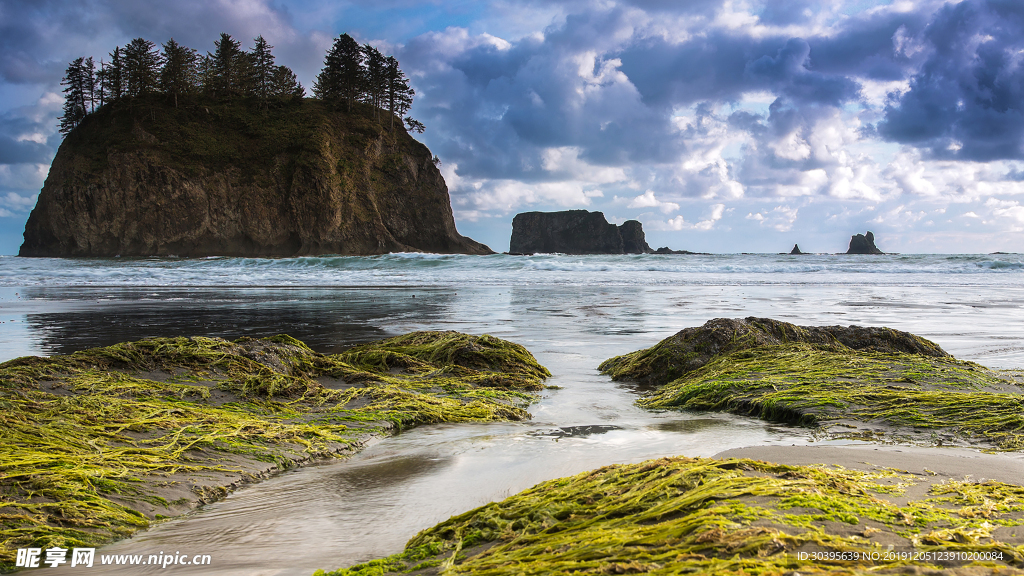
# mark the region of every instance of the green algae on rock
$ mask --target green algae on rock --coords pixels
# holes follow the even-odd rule
[[[320,355],[289,335],[231,341],[206,337],[148,339],[46,358],[28,356],[0,364],[0,569],[11,567],[17,547],[94,546],[145,528],[157,517],[177,514],[223,495],[234,485],[307,460],[351,453],[369,436],[424,423],[528,419],[526,409],[549,372],[522,346],[489,336],[474,336],[453,332],[418,332],[358,346],[337,355]]]
[[[955,360],[934,343],[914,335],[886,328],[839,327],[804,327],[769,319],[749,318],[741,320],[715,319],[698,328],[688,328],[650,348],[606,360],[599,368],[614,379],[630,379],[657,388],[637,403],[644,407],[726,411],[757,416],[764,419],[814,425],[846,427],[848,431],[834,435],[871,437],[861,432],[849,432],[858,427],[854,422],[886,427],[891,435],[922,436],[940,443],[945,440],[981,442],[1008,450],[1024,450],[1024,389],[1012,378],[970,362]]]
[[[416,535],[399,554],[317,576],[361,576],[412,573],[420,574],[529,575],[647,573],[656,575],[741,573],[750,575],[815,574],[882,574],[912,566],[937,568],[950,563],[913,560],[886,551],[981,553],[998,560],[980,563],[986,573],[1021,574],[1024,563],[1024,487],[994,482],[953,481],[931,485],[926,498],[908,499],[903,495],[920,480],[913,475],[895,470],[864,472],[832,468],[781,465],[746,459],[692,459],[678,456],[629,465],[616,465],[540,484],[507,499],[458,515]],[[831,553],[872,553],[870,560],[819,559]]]

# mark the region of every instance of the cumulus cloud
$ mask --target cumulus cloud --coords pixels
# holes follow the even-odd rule
[[[18,213],[23,213],[29,211],[35,205],[38,194],[23,196],[14,192],[9,192],[0,196],[0,206],[4,206],[4,211],[8,217]]]
[[[1013,200],[1002,200],[995,198],[990,198],[985,203],[986,208],[989,208],[993,217],[1000,218],[1006,218],[1024,225],[1024,206],[1020,205],[1019,201]]]
[[[0,113],[0,165],[27,163],[48,163],[53,156],[59,143],[59,138],[56,127],[62,99],[52,92],[47,92],[33,105],[19,107]]]
[[[721,220],[726,210],[725,204],[714,204],[704,213],[698,221],[693,223],[687,222],[682,215],[677,216],[666,221],[654,221],[649,223],[649,227],[655,230],[669,230],[673,231],[690,230],[707,231],[713,229],[716,223]]]
[[[667,214],[679,210],[679,204],[673,202],[661,201],[656,198],[653,191],[647,190],[644,194],[637,196],[629,203],[627,207],[632,208],[656,208]]]
[[[47,174],[49,166],[48,164],[4,164],[0,165],[0,191],[15,191],[24,196],[34,194],[40,190]]]
[[[777,206],[770,211],[752,212],[747,214],[746,219],[752,220],[758,222],[760,226],[766,226],[778,231],[783,232],[791,230],[798,216],[799,209],[786,206]]]

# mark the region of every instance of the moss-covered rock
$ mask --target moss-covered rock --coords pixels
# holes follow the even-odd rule
[[[856,350],[897,353],[909,353],[946,358],[947,353],[934,343],[906,332],[886,328],[830,326],[820,327],[802,326],[767,318],[748,317],[744,319],[721,318],[710,320],[702,326],[687,328],[649,348],[607,360],[599,366],[601,370],[616,379],[625,379],[644,384],[660,386],[703,366],[716,356],[745,350],[777,345],[803,343],[816,345],[823,349],[841,350],[845,348]]]
[[[768,319],[748,318],[744,320],[715,319],[698,328],[688,328],[652,347],[605,361],[600,368],[615,379],[632,379],[656,388],[637,403],[651,409],[677,408],[724,411],[753,415],[770,420],[825,426],[830,434],[874,439],[877,435],[906,437],[933,442],[979,441],[1005,449],[1024,449],[1024,388],[1008,376],[949,356],[937,344],[911,334],[885,328],[839,327],[803,327]]]
[[[403,553],[328,573],[332,576],[377,576],[387,574],[470,574],[477,576],[645,573],[654,575],[715,574],[779,575],[788,574],[1021,574],[1024,563],[1024,541],[1018,536],[1024,523],[1024,487],[999,483],[949,482],[930,486],[927,497],[900,502],[907,489],[919,481],[914,476],[892,470],[868,472],[773,464],[745,459],[694,459],[680,457],[607,467],[570,477],[545,482],[509,498],[454,517],[414,536]],[[925,572],[970,563],[904,558],[901,553],[978,553],[1000,558],[968,571]],[[872,554],[875,558],[850,560],[852,553]]]
[[[184,512],[197,504],[224,496],[232,485],[308,459],[351,453],[366,437],[423,423],[528,419],[526,407],[548,373],[523,346],[489,336],[474,336],[452,332],[419,332],[359,346],[337,355],[320,355],[289,335],[231,341],[215,338],[156,338],[46,358],[26,357],[0,364],[0,567],[11,567],[17,547],[94,546],[146,527],[154,518]]]

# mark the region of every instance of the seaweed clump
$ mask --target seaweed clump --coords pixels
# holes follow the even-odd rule
[[[288,335],[231,341],[206,337],[148,339],[52,357],[23,357],[0,365],[0,569],[11,567],[17,547],[91,547],[146,527],[162,514],[176,514],[226,494],[229,485],[307,460],[348,454],[369,436],[424,423],[526,419],[533,394],[550,373],[522,346],[489,336],[474,336],[453,332],[418,332],[356,347],[337,355],[322,355]]]
[[[458,515],[416,535],[399,554],[316,576],[361,576],[408,573],[493,575],[602,574],[641,573],[659,575],[736,573],[749,575],[923,573],[919,571],[974,563],[984,573],[1019,574],[1024,562],[1024,540],[1018,527],[1024,525],[1024,487],[992,482],[979,483],[952,481],[931,486],[926,498],[897,502],[918,479],[897,470],[855,471],[836,468],[779,465],[746,459],[695,459],[675,456],[631,465],[614,465],[570,477],[545,482],[505,500]],[[916,559],[906,553],[938,552],[980,553],[996,560],[955,562]]]
[[[744,319],[713,318],[702,326],[686,328],[650,348],[606,360],[599,368],[616,379],[626,379],[647,385],[664,385],[687,373],[701,368],[715,357],[745,350],[800,343],[813,345],[822,350],[856,350],[870,352],[905,353],[936,357],[950,357],[937,344],[909,333],[887,328],[848,326],[805,327],[766,318],[749,317]]]
[[[821,426],[827,434],[872,439],[882,436],[922,439],[934,443],[981,442],[1006,450],[1024,449],[1024,397],[1017,382],[977,364],[954,359],[933,342],[908,333],[885,328],[803,327],[768,319],[748,318],[744,320],[715,319],[698,328],[688,328],[650,348],[606,360],[599,368],[614,379],[627,379],[654,386],[655,390],[639,400],[638,405],[653,409],[677,408],[723,411],[752,415],[769,420]]]

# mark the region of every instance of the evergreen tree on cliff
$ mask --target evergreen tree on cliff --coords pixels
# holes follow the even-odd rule
[[[365,71],[363,65],[363,51],[352,37],[347,34],[342,34],[335,41],[325,58],[324,67],[316,78],[313,87],[313,96],[321,100],[328,101],[344,100],[347,105],[347,109],[350,113],[352,101],[361,99],[363,93],[365,80]]]
[[[363,96],[365,101],[373,106],[375,117],[379,120],[379,111],[383,106],[383,102],[387,89],[387,81],[386,60],[382,53],[372,46],[366,43],[362,48],[366,65],[365,79]]]
[[[274,91],[274,76],[276,71],[275,58],[271,52],[272,48],[260,34],[255,39],[255,45],[250,57],[252,78],[251,82],[254,94],[259,102],[265,106]]]
[[[178,96],[185,96],[195,92],[197,85],[197,67],[198,53],[193,49],[182,46],[172,38],[163,45],[164,65],[160,72],[160,87],[162,91],[173,99],[175,108],[178,108]]]
[[[411,106],[415,92],[409,85],[409,81],[400,68],[397,60],[392,55],[386,58],[385,69],[386,87],[387,91],[386,96],[388,107],[391,117],[390,123],[393,129],[395,115],[402,117]]]
[[[228,33],[221,33],[219,40],[215,41],[215,53],[207,54],[206,69],[207,78],[204,86],[210,94],[219,97],[225,97],[236,96],[242,93],[244,83],[243,79],[247,62],[239,42],[234,40]]]
[[[87,59],[80,57],[70,63],[61,82],[64,87],[65,101],[62,115],[59,119],[59,131],[65,135],[78,126],[90,111],[94,86],[94,65],[91,57]]]
[[[294,72],[286,66],[281,65],[276,67],[272,79],[272,92],[274,96],[290,96],[300,98],[305,97],[305,89],[298,80]]]
[[[102,90],[108,102],[116,100],[120,98],[124,95],[124,67],[121,47],[115,47],[114,51],[110,53],[111,61],[103,70],[102,81]]]
[[[153,42],[140,38],[135,38],[124,48],[124,73],[123,78],[125,95],[131,98],[157,91],[159,86],[159,76],[162,59]]]

